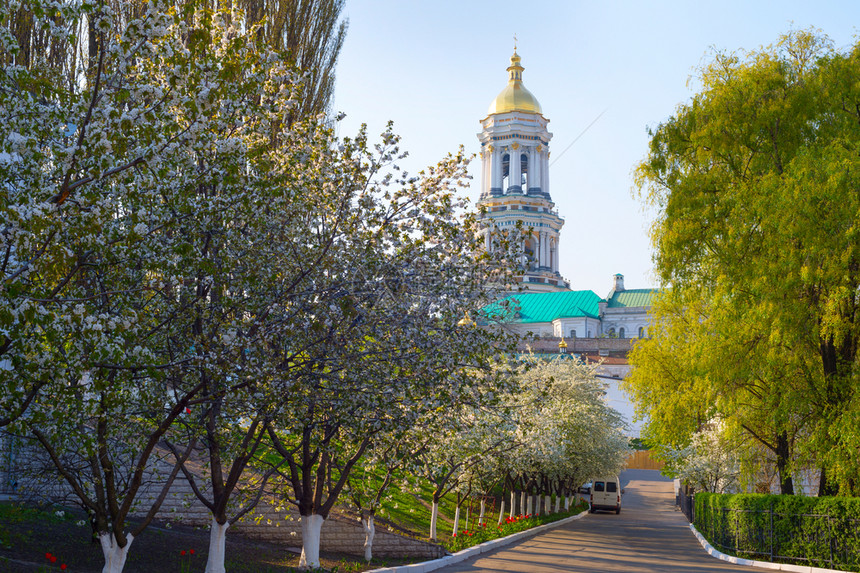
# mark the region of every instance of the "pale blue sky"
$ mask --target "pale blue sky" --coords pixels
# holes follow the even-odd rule
[[[476,136],[491,101],[506,84],[506,72],[516,33],[526,87],[539,99],[552,134],[551,195],[566,222],[561,234],[560,269],[575,290],[590,289],[605,297],[614,273],[623,272],[627,288],[655,287],[648,234],[649,217],[632,193],[632,168],[646,155],[648,126],[655,126],[670,116],[678,104],[687,101],[697,85],[688,82],[696,67],[711,59],[712,49],[731,51],[769,45],[790,29],[820,28],[841,49],[854,44],[860,23],[860,1],[725,1],[721,2],[665,1],[547,1],[541,2],[479,1],[347,0],[345,11],[351,22],[338,67],[334,109],[347,113],[339,134],[353,134],[362,121],[378,134],[390,118],[411,156],[405,164],[411,172],[433,163],[462,144],[470,154],[480,150]],[[606,113],[562,156],[562,152],[605,109]],[[476,200],[477,177],[468,196]],[[475,176],[480,159],[471,166]]]

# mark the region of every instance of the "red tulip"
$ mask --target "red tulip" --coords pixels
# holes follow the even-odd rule
[[[180,555],[183,556],[187,553],[186,552],[185,550],[181,550]]]
[[[192,548],[189,552],[192,556],[195,552]]]
[[[65,570],[67,567],[65,563],[64,563],[62,564],[61,564],[60,568],[61,570]]]
[[[52,556],[52,554],[48,552],[48,553],[45,554],[45,558],[48,560],[51,560]]]

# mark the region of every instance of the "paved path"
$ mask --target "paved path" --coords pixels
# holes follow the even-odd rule
[[[478,556],[439,570],[443,573],[509,572],[532,573],[575,572],[674,573],[710,573],[736,571],[754,572],[768,570],[729,564],[714,558],[706,553],[690,531],[683,515],[674,509],[673,483],[653,470],[629,470],[620,475],[625,492],[620,515],[599,512],[498,550]]]

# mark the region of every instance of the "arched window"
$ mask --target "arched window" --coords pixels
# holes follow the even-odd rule
[[[570,332],[570,338],[576,338],[576,331],[575,329],[571,329]]]
[[[625,330],[623,327],[619,329],[619,338],[625,338]]]
[[[521,181],[520,183],[523,189],[526,190],[529,184],[528,182],[530,174],[528,168],[529,163],[528,156],[524,152],[521,156]]]
[[[638,332],[638,337],[640,338],[644,338],[645,336],[645,331],[644,327],[639,327]]]
[[[616,331],[614,327],[613,327],[609,329],[608,336],[611,338],[615,338],[616,336]]]

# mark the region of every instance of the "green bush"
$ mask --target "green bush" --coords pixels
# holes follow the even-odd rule
[[[787,495],[698,493],[695,497],[695,513],[694,526],[718,549],[743,557],[819,566],[826,564],[832,567],[855,570],[860,564],[860,498],[808,497]]]

